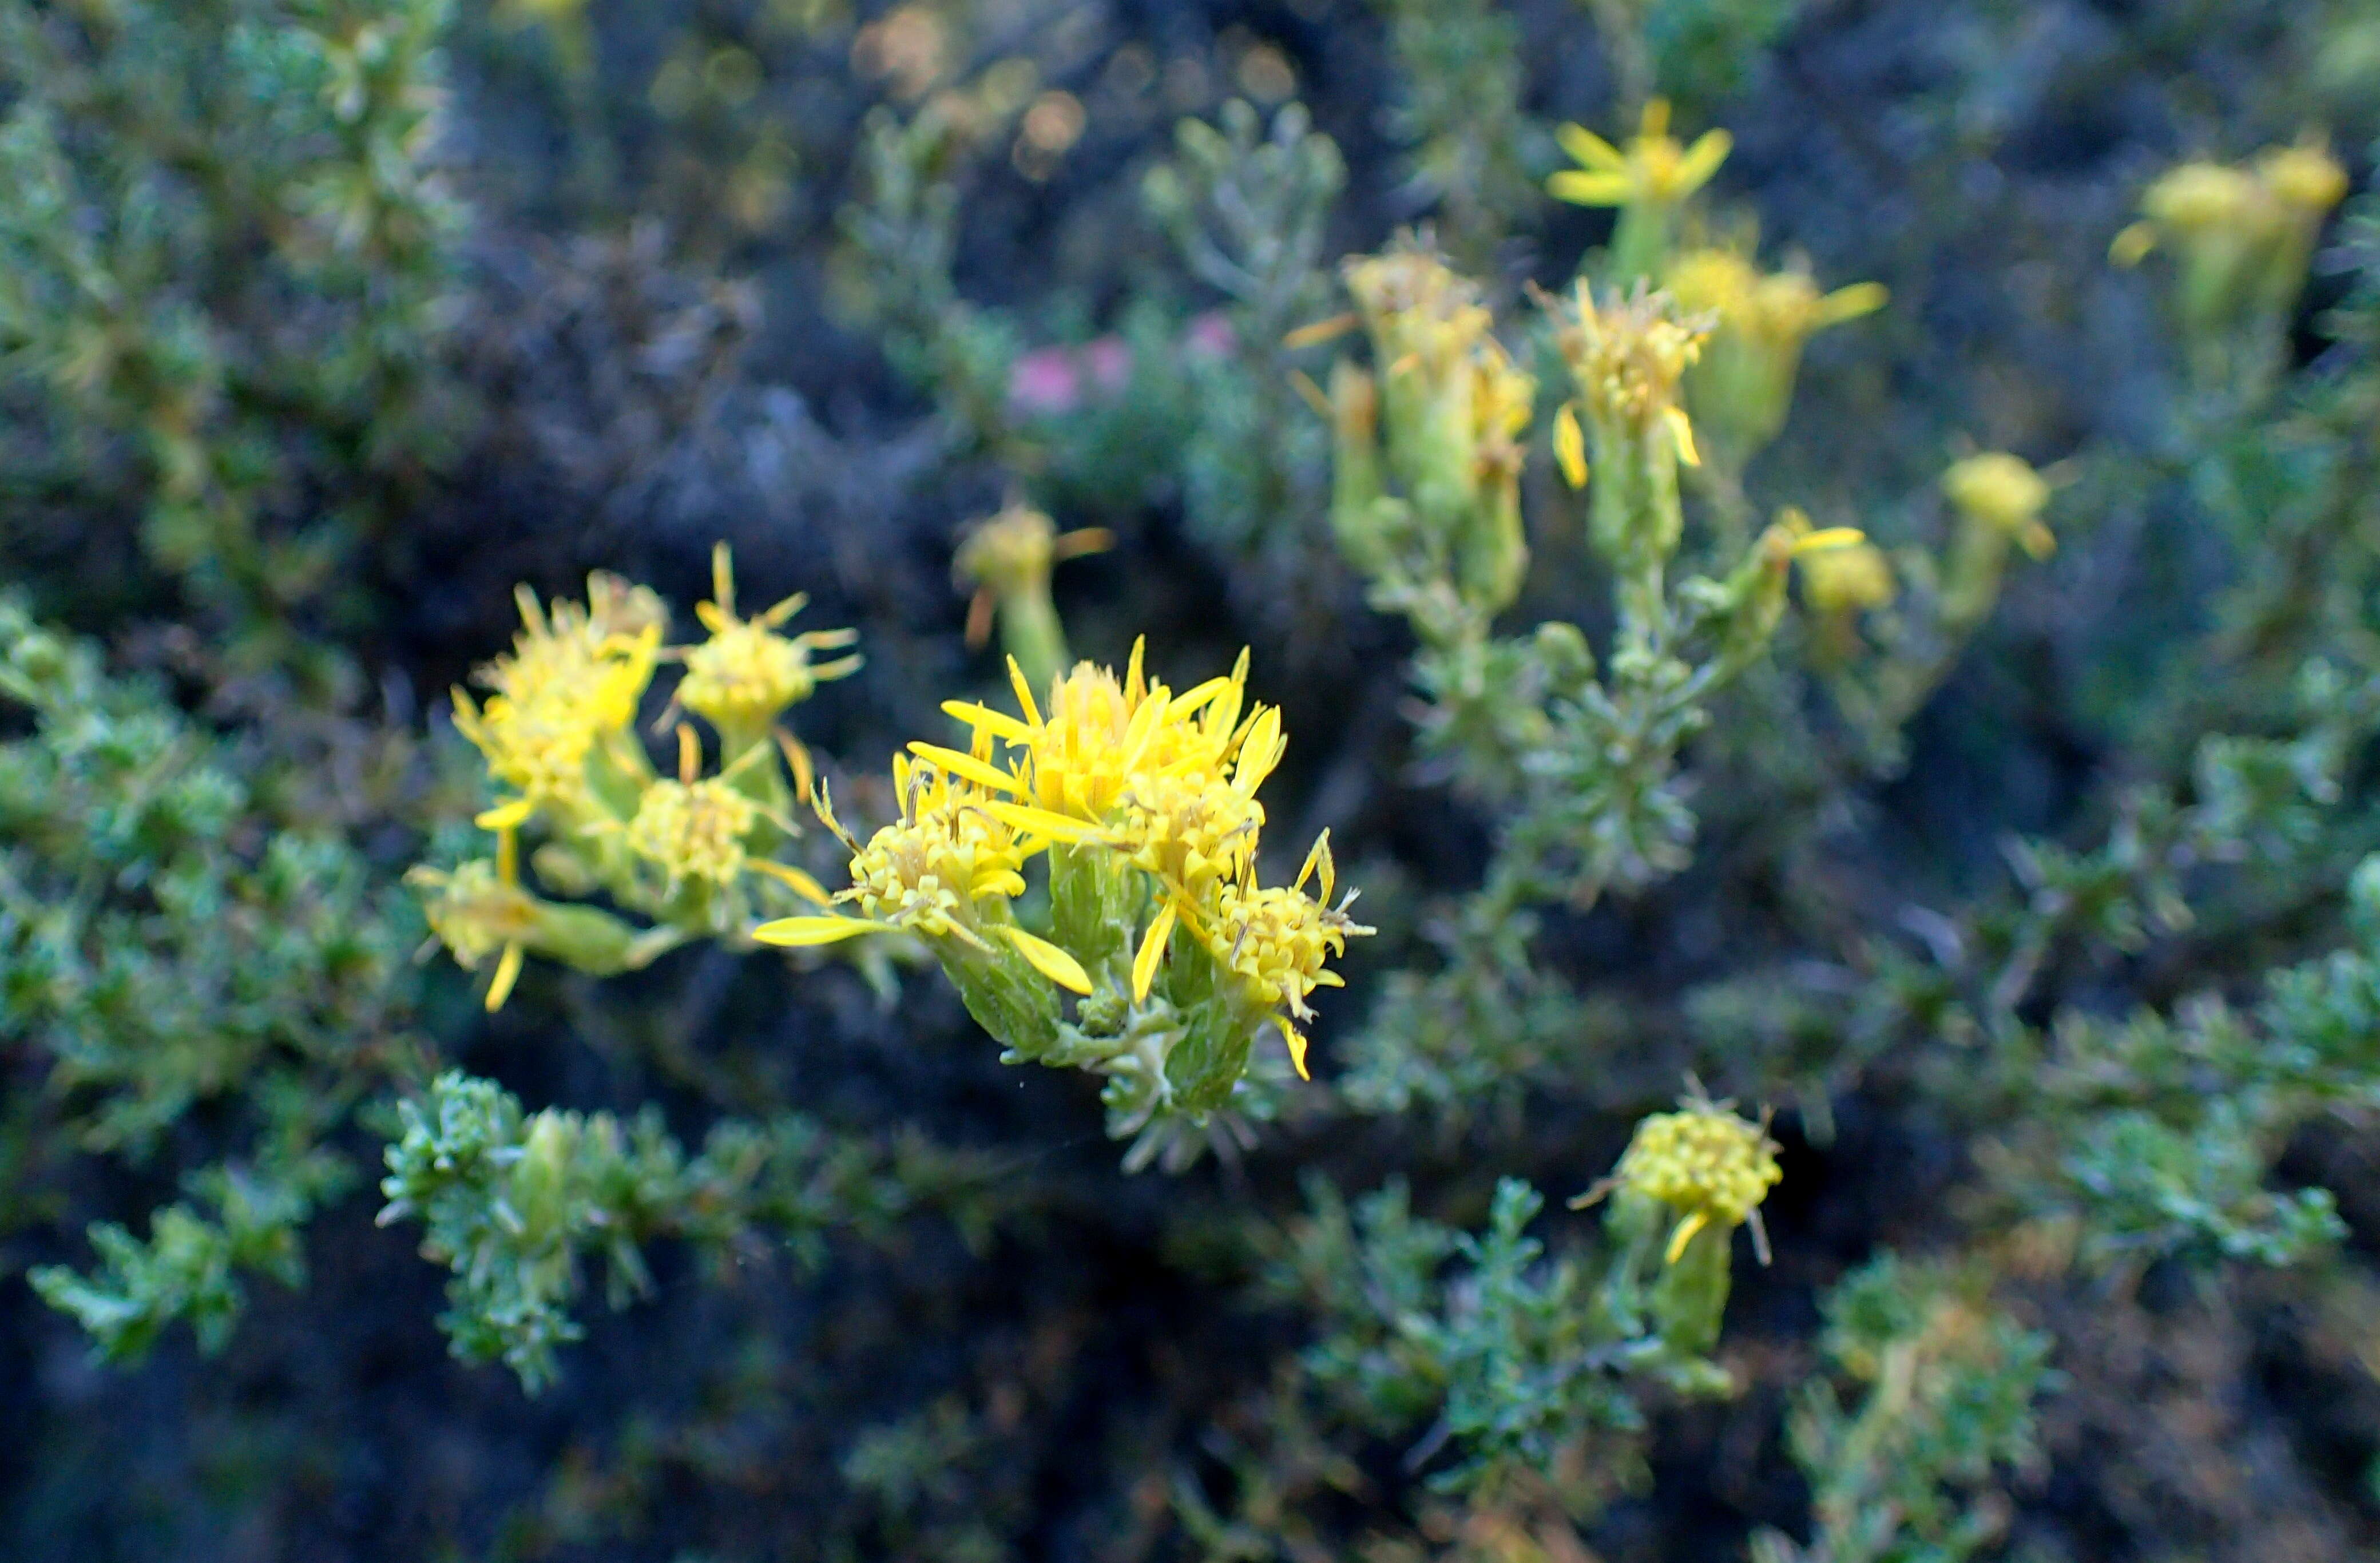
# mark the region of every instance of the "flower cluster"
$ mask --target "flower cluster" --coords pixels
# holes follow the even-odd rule
[[[1228,1104],[1258,1030],[1277,1028],[1304,1075],[1308,995],[1340,980],[1324,963],[1366,929],[1331,901],[1336,878],[1325,836],[1292,887],[1261,887],[1256,866],[1265,810],[1255,795],[1285,750],[1278,709],[1245,701],[1247,662],[1180,694],[1146,676],[1138,643],[1123,675],[1086,661],[1051,683],[1045,704],[1012,660],[1016,713],[954,700],[943,709],[970,730],[965,750],[917,741],[894,765],[902,817],[852,849],[850,887],[833,899],[852,911],[791,916],[755,930],[761,942],[807,947],[882,931],[916,934],[932,949],[977,1015],[1017,1057],[1089,1065],[1113,1076],[1110,1097],[1123,1130],[1142,1129],[1163,1109],[1202,1116]],[[1014,903],[1026,893],[1025,863],[1047,856],[1050,915],[1047,936],[1019,927]],[[1084,1000],[1069,1020],[1053,988]],[[841,832],[823,796],[820,816]]]
[[[2119,233],[2109,251],[2118,264],[2134,265],[2156,248],[2174,256],[2176,273],[2174,304],[2188,344],[2202,359],[2225,335],[2249,326],[2273,331],[2289,316],[2303,285],[2322,224],[2350,188],[2346,170],[2318,141],[2308,139],[2292,146],[2268,149],[2244,165],[2196,161],[2175,166],[2151,184],[2141,198],[2142,219]]]
[[[696,610],[710,636],[695,645],[664,649],[668,612],[655,593],[606,574],[590,576],[587,601],[542,603],[525,587],[517,594],[524,625],[511,650],[477,672],[486,699],[454,692],[455,728],[480,750],[499,798],[477,821],[497,837],[492,855],[411,872],[435,935],[468,970],[498,955],[486,1002],[492,1011],[505,1001],[529,952],[597,975],[633,969],[691,937],[747,939],[753,922],[826,897],[807,873],[775,857],[797,834],[780,755],[806,790],[812,771],[806,749],[776,722],[783,709],[859,666],[855,655],[815,663],[813,654],[847,648],[853,632],[778,633],[805,600],[792,596],[751,620],[737,615],[732,565],[723,545],[713,553],[714,598]],[[670,708],[692,712],[718,734],[722,767],[705,777],[702,738],[691,725],[678,723],[676,776],[659,776],[633,727],[658,667],[672,660],[685,667]],[[604,910],[546,900],[522,881],[521,836],[542,839],[529,862],[547,886],[568,897],[601,892],[654,924],[642,928]]]
[[[1490,617],[1516,597],[1528,560],[1519,505],[1519,478],[1536,388],[1492,333],[1493,321],[1474,283],[1455,273],[1427,243],[1405,237],[1378,255],[1357,257],[1345,267],[1345,283],[1371,344],[1375,368],[1370,373],[1342,362],[1334,371],[1327,406],[1336,435],[1332,524],[1342,549],[1363,572],[1385,583],[1379,595],[1393,598],[1404,583],[1438,576],[1449,578],[1467,612]]]

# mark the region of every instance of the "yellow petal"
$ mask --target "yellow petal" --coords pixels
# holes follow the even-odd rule
[[[800,869],[768,859],[747,858],[745,863],[747,867],[785,884],[806,899],[822,907],[832,905],[832,898],[813,877]]]
[[[1029,806],[989,799],[982,806],[993,817],[1018,831],[1072,844],[1100,838],[1103,829],[1096,823]]]
[[[1275,768],[1285,752],[1278,708],[1265,707],[1253,718],[1233,772],[1232,788],[1243,796],[1251,796]]]
[[[2034,519],[2019,535],[2020,546],[2035,561],[2046,560],[2055,552],[2056,542],[2054,535],[2046,525]]]
[[[1176,921],[1175,906],[1169,901],[1149,926],[1135,955],[1132,975],[1135,1002],[1146,1001],[1156,970]]]
[[[711,560],[714,601],[723,614],[733,615],[735,609],[735,590],[730,547],[723,539],[715,543]]]
[[[1205,681],[1170,702],[1164,714],[1168,721],[1176,720],[1196,713],[1231,687],[1232,681],[1227,677],[1218,676]]]
[[[1309,877],[1319,871],[1321,894],[1319,900],[1327,904],[1331,898],[1335,886],[1335,866],[1329,844],[1330,833],[1326,828],[1317,839],[1294,882],[1293,888],[1302,890]]]
[[[1574,123],[1566,123],[1555,129],[1555,138],[1565,152],[1584,167],[1609,171],[1625,169],[1625,156],[1601,137]]]
[[[524,962],[524,948],[517,942],[510,942],[504,946],[485,1000],[485,1010],[492,1013],[499,1010],[507,1000],[520,974]]]
[[[913,741],[908,746],[910,752],[935,764],[950,773],[998,792],[1014,794],[1020,789],[1015,777],[969,755],[920,741]]]
[[[1041,718],[1029,686],[1016,660],[1012,656],[1007,660],[1013,688],[1018,698],[1025,720],[1031,727],[1038,728],[1041,725]]]
[[[1304,1035],[1286,1020],[1277,1015],[1272,1018],[1282,1034],[1294,1067],[1301,1080],[1311,1080],[1306,1062],[1307,1042]]]
[[[1847,285],[1824,296],[1819,304],[1819,321],[1822,325],[1840,323],[1877,311],[1888,301],[1888,290],[1880,283],[1864,282]]]
[[[1073,530],[1056,537],[1052,544],[1052,558],[1059,561],[1106,551],[1115,546],[1115,534],[1110,529],[1102,527],[1090,527]]]
[[[528,798],[516,798],[493,806],[477,815],[473,821],[479,828],[492,831],[514,830],[526,823],[535,814],[535,806]]]
[[[1034,738],[1034,730],[1017,719],[997,712],[978,704],[953,700],[943,702],[941,708],[944,712],[974,729],[989,732],[1007,742],[1020,746],[1029,745]]]
[[[2117,266],[2128,269],[2138,265],[2154,248],[2157,241],[2157,231],[2153,224],[2142,222],[2128,225],[2116,236],[2109,248],[2109,260]]]
[[[1294,351],[1332,340],[1361,324],[1359,317],[1351,311],[1307,324],[1291,331],[1282,338],[1282,347]]]
[[[1020,928],[1009,927],[1002,930],[1038,972],[1062,987],[1080,995],[1087,995],[1093,990],[1090,979],[1077,960],[1065,951]]]
[[[1587,483],[1589,472],[1583,433],[1574,404],[1565,403],[1557,414],[1553,431],[1552,449],[1567,483],[1574,490],[1584,489]]]
[[[833,943],[869,933],[886,930],[890,926],[871,919],[829,915],[800,915],[769,921],[755,927],[751,935],[758,942],[784,947],[809,947]]]
[[[1680,460],[1689,466],[1700,466],[1701,461],[1694,438],[1690,421],[1682,409],[1673,406],[1663,408],[1663,417],[1675,437]]]
[[[1682,1256],[1690,1242],[1709,1221],[1707,1212],[1697,1210],[1680,1221],[1673,1232],[1664,1254],[1664,1264],[1675,1264]]]
[[[1634,190],[1633,180],[1624,173],[1567,170],[1551,175],[1545,183],[1548,192],[1558,200],[1585,206],[1618,206],[1630,200]]]
[[[1682,199],[1706,184],[1730,153],[1732,143],[1730,134],[1723,129],[1712,129],[1697,139],[1680,162],[1673,176],[1673,199]]]
[[[1795,539],[1791,551],[1793,556],[1851,546],[1864,541],[1864,534],[1859,527],[1835,527],[1804,533]]]

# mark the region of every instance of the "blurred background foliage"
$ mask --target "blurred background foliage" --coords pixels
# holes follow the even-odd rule
[[[2380,1547],[2380,866],[2372,738],[2380,720],[2380,18],[2357,0],[0,0],[0,1550],[11,1557],[858,1559],[2327,1559]],[[1135,638],[1177,689],[1252,658],[1249,695],[1282,710],[1263,873],[1282,885],[1323,830],[1372,927],[1317,1002],[1306,1084],[1268,1039],[1195,1166],[1129,1173],[1080,1072],[1009,1068],[919,952],[752,954],[738,925],[589,971],[531,951],[505,1001],[439,955],[407,870],[462,875],[492,794],[447,698],[516,633],[516,585],[557,602],[612,570],[686,631],[725,542],[748,611],[800,591],[865,660],[800,705],[802,757],[861,829],[900,813],[884,759],[955,699],[1006,700],[997,651],[1123,664]],[[779,869],[839,887],[844,854],[819,828],[769,836]],[[1481,414],[1451,426],[1401,396],[1416,376]],[[1701,338],[1698,364],[1645,367],[1658,325]]]

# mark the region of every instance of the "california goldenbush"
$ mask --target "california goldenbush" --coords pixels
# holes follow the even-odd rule
[[[2380,1415],[2370,1350],[2380,858],[2371,803],[2380,215],[2368,190],[2380,36],[2355,7],[1835,9],[1728,0],[1202,8],[241,3],[0,7],[0,1395],[25,1412],[0,1454],[10,1554],[549,1557],[1869,1559],[2343,1555],[2373,1542]]]

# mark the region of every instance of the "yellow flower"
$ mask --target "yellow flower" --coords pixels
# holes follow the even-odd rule
[[[2318,140],[2303,140],[2291,147],[2269,149],[2257,159],[2256,175],[2265,188],[2288,204],[2315,214],[2325,213],[2343,199],[2350,186],[2347,171]]]
[[[1658,424],[1666,428],[1675,443],[1676,457],[1690,466],[1700,464],[1691,425],[1679,401],[1681,378],[1700,356],[1711,325],[1708,317],[1686,317],[1668,293],[1638,291],[1598,307],[1584,278],[1575,288],[1571,309],[1557,316],[1556,344],[1572,370],[1588,422],[1642,438]]]
[[[1874,283],[1854,284],[1823,295],[1807,271],[1796,268],[1763,274],[1747,256],[1732,248],[1706,248],[1683,254],[1667,267],[1665,285],[1684,310],[1714,319],[1717,328],[1686,379],[1694,423],[1712,437],[1728,464],[1739,466],[1779,433],[1790,410],[1803,345],[1815,332],[1872,312],[1887,302],[1886,289]]]
[[[1666,286],[1685,311],[1716,313],[1722,330],[1735,330],[1761,343],[1797,348],[1816,331],[1875,312],[1888,300],[1888,292],[1878,283],[1857,283],[1821,295],[1812,275],[1797,267],[1764,275],[1746,258],[1732,249],[1714,248],[1693,251],[1678,259],[1668,274]]]
[[[2145,216],[2169,230],[2185,233],[2228,228],[2248,221],[2261,196],[2256,179],[2243,169],[2198,161],[2179,165],[2159,177],[2144,191],[2140,208]]]
[[[1624,151],[1577,124],[1564,124],[1556,132],[1557,140],[1581,168],[1555,173],[1546,182],[1548,192],[1563,201],[1587,206],[1616,206],[1642,203],[1674,206],[1688,199],[1713,176],[1731,149],[1731,137],[1723,129],[1711,129],[1686,148],[1669,135],[1670,106],[1666,99],[1655,98],[1645,103],[1638,134],[1630,139]]]
[[[1266,813],[1252,796],[1255,768],[1244,761],[1237,769],[1250,780],[1247,787],[1199,774],[1160,774],[1134,783],[1124,795],[1121,821],[1099,840],[1123,853],[1193,908],[1209,906],[1221,885],[1238,879],[1251,859]]]
[[[652,594],[600,573],[590,577],[588,606],[556,600],[549,612],[525,586],[516,594],[524,626],[510,655],[498,658],[479,672],[478,682],[492,692],[481,708],[459,688],[454,692],[456,726],[484,755],[492,777],[523,794],[507,818],[516,823],[529,812],[553,802],[574,806],[585,797],[587,763],[600,740],[631,724],[658,656],[666,612]]]
[[[525,958],[524,939],[538,925],[538,904],[519,885],[516,832],[509,829],[498,830],[497,856],[492,864],[481,858],[465,862],[451,872],[419,866],[407,871],[406,880],[429,891],[423,910],[433,933],[464,969],[473,972],[491,952],[498,954],[498,963],[485,999],[485,1008],[492,1012],[501,1008],[516,983]]]
[[[782,636],[776,629],[806,606],[807,597],[796,592],[753,619],[742,619],[736,614],[732,560],[723,541],[713,552],[714,600],[697,605],[697,616],[711,634],[706,642],[674,650],[686,671],[675,693],[676,703],[704,718],[738,745],[764,736],[767,726],[785,708],[809,697],[817,684],[850,675],[862,664],[856,654],[813,666],[813,652],[843,649],[856,641],[856,632],[847,629]]]
[[[759,942],[795,947],[831,943],[869,932],[905,930],[930,938],[953,938],[978,948],[988,948],[978,903],[1005,903],[1026,891],[1020,868],[1029,851],[1020,845],[1015,832],[987,808],[984,790],[931,764],[917,764],[896,755],[892,775],[901,802],[901,819],[878,830],[850,860],[851,886],[832,900],[856,905],[858,916],[836,915],[795,916],[763,924],[753,931]],[[821,796],[820,815],[840,836],[842,829]],[[1001,929],[1014,939],[1017,930]]]
[[[1336,886],[1327,831],[1316,842],[1293,888],[1257,888],[1251,878],[1221,886],[1211,926],[1204,934],[1211,951],[1254,1008],[1285,1007],[1298,1021],[1312,1018],[1306,998],[1318,986],[1343,987],[1342,979],[1324,967],[1326,957],[1344,954],[1345,938],[1375,932],[1346,915],[1355,891],[1335,907],[1328,904]],[[1308,1078],[1305,1037],[1288,1017],[1271,1016],[1283,1036],[1300,1078]],[[1306,881],[1319,873],[1319,900],[1305,892]]]
[[[1144,643],[1135,641],[1124,680],[1086,660],[1052,685],[1046,719],[1013,659],[1010,677],[1022,711],[1021,720],[971,702],[946,702],[943,710],[973,728],[978,750],[991,737],[1023,752],[1005,772],[980,757],[922,743],[912,743],[910,751],[1043,817],[1027,829],[1070,840],[1082,835],[1065,822],[1104,824],[1119,818],[1128,788],[1164,777],[1220,778],[1232,756],[1245,753],[1239,769],[1247,794],[1278,759],[1281,744],[1278,712],[1259,705],[1241,721],[1248,658],[1245,649],[1230,676],[1210,679],[1180,696],[1143,676]],[[1013,806],[1002,812],[1013,820],[1022,818]]]
[[[1382,253],[1354,259],[1344,268],[1346,285],[1375,344],[1385,378],[1391,380],[1418,368],[1427,381],[1436,382],[1464,367],[1474,346],[1487,337],[1494,321],[1489,310],[1478,302],[1478,285],[1451,270],[1426,244],[1400,242]]]
[[[975,525],[965,534],[953,558],[953,578],[975,588],[967,620],[966,639],[970,647],[980,647],[989,636],[994,606],[1026,593],[1046,595],[1055,563],[1105,551],[1114,545],[1114,534],[1104,528],[1082,528],[1061,534],[1046,513],[1014,501],[994,515]]]
[[[1680,1217],[1665,1250],[1665,1262],[1675,1264],[1695,1234],[1710,1224],[1728,1230],[1752,1220],[1765,1254],[1765,1237],[1757,1228],[1757,1208],[1768,1190],[1781,1180],[1775,1142],[1768,1137],[1766,1118],[1755,1123],[1734,1114],[1731,1102],[1711,1103],[1696,1090],[1674,1113],[1650,1115],[1640,1121],[1618,1167],[1606,1183],[1573,1204],[1584,1203],[1616,1186],[1633,1190],[1670,1206]]]
[[[2055,538],[2040,518],[2050,496],[2050,486],[2032,466],[2013,454],[1990,451],[1962,459],[1947,469],[1941,480],[1946,494],[1965,515],[2018,541],[2034,559],[2046,558],[2055,548]]]
[[[1805,597],[1811,607],[1822,613],[1852,613],[1890,604],[1896,593],[1891,565],[1882,551],[1864,540],[1804,551],[1798,556]]]
[[[682,878],[697,878],[722,888],[734,882],[747,865],[745,840],[762,816],[759,805],[732,786],[726,777],[698,781],[700,763],[699,744],[691,727],[679,726],[680,761],[678,780],[656,782],[647,788],[625,831],[630,850],[664,870],[673,894]]]

